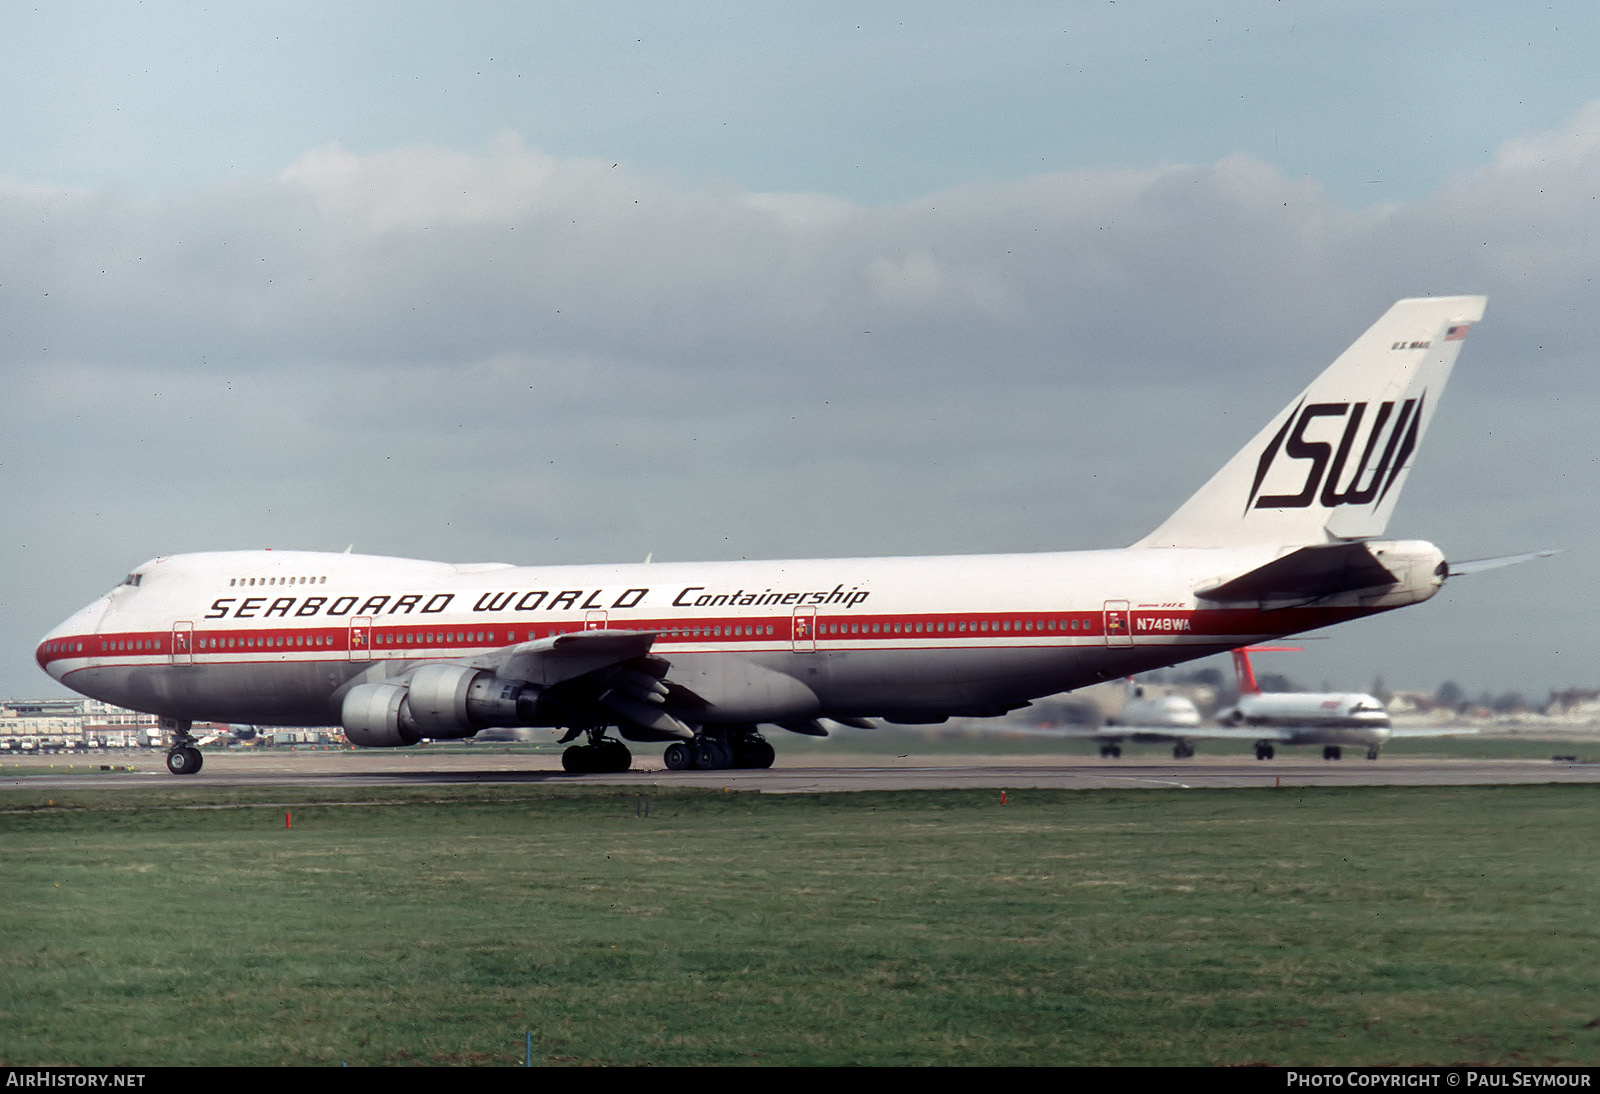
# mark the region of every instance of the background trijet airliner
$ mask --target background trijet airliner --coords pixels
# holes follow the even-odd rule
[[[568,771],[623,770],[632,760],[621,740],[665,741],[668,768],[768,767],[774,755],[758,726],[821,735],[824,719],[864,727],[870,717],[911,724],[1004,713],[1034,698],[1416,603],[1432,597],[1450,571],[1435,545],[1381,537],[1469,327],[1482,317],[1482,296],[1400,300],[1157,530],[1125,550],[1013,555],[546,567],[466,565],[321,553],[270,551],[181,555],[154,559],[50,633],[36,651],[42,668],[80,693],[163,717],[175,739],[167,765],[176,774],[201,767],[189,728],[195,719],[296,727],[341,724],[352,743],[384,747],[471,736],[488,727],[540,726],[566,729]]]
[[[1324,759],[1340,759],[1343,746],[1365,747],[1367,759],[1377,760],[1381,746],[1391,737],[1391,721],[1383,702],[1374,695],[1363,693],[1262,692],[1254,674],[1246,649],[1232,651],[1239,694],[1234,706],[1217,714],[1219,722],[1242,729],[1256,737],[1255,754],[1258,760],[1273,759],[1276,744],[1322,744]]]
[[[1118,715],[1094,733],[1103,757],[1118,757],[1123,740],[1172,741],[1174,758],[1193,757],[1196,740],[1253,740],[1256,760],[1271,760],[1278,745],[1323,745],[1323,759],[1340,760],[1343,745],[1364,747],[1368,759],[1377,760],[1380,748],[1391,736],[1390,718],[1382,702],[1373,695],[1357,693],[1262,692],[1251,666],[1248,653],[1292,649],[1298,647],[1257,647],[1232,650],[1238,693],[1234,705],[1216,714],[1221,726],[1206,725],[1193,701],[1179,694],[1151,695],[1131,681],[1129,695]]]

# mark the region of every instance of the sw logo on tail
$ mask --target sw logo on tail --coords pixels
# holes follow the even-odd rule
[[[1343,505],[1364,505],[1379,499],[1395,484],[1415,448],[1421,415],[1412,413],[1427,401],[1425,391],[1420,398],[1406,400],[1387,435],[1385,448],[1365,487],[1358,486],[1396,405],[1391,400],[1380,404],[1367,436],[1362,455],[1346,481],[1343,470],[1361,427],[1368,403],[1322,403],[1296,408],[1262,455],[1246,508],[1276,509],[1309,507],[1321,488],[1320,504],[1328,509]],[[1257,495],[1281,448],[1290,459],[1312,461],[1301,489],[1294,495]],[[1336,454],[1328,441],[1307,441],[1307,428],[1319,417],[1345,418],[1349,415]],[[1343,490],[1337,488],[1342,479],[1347,483]]]

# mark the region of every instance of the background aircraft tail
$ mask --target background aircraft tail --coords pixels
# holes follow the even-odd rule
[[[1173,515],[1135,547],[1227,547],[1266,544],[1301,546],[1382,535],[1470,326],[1481,319],[1487,302],[1483,295],[1405,299],[1396,303]]]
[[[1240,695],[1259,694],[1261,690],[1256,680],[1246,649],[1235,649],[1232,653],[1238,691]]]
[[[1292,646],[1258,646],[1236,648],[1231,653],[1235,672],[1237,689],[1240,695],[1248,695],[1261,694],[1262,690],[1258,683],[1249,658],[1249,653],[1270,652],[1300,652],[1304,647]]]

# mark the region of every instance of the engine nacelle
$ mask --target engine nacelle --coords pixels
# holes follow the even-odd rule
[[[474,680],[488,673],[459,664],[440,663],[425,665],[415,671],[410,681],[408,699],[409,713],[422,735],[432,738],[454,738],[472,735],[488,724],[472,718],[468,705],[468,697]]]
[[[416,744],[422,736],[411,722],[406,710],[407,688],[402,685],[382,683],[358,685],[345,695],[341,710],[341,720],[346,737],[351,743],[365,747],[398,747]]]
[[[542,688],[522,681],[502,679],[486,671],[457,664],[444,663],[424,665],[413,673],[408,684],[384,683],[356,685],[345,696],[340,717],[348,740],[365,747],[394,747],[414,744],[424,738],[457,739],[475,735],[479,730],[490,727],[554,724],[541,708]]]

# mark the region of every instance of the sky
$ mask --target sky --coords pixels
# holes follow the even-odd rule
[[[1488,294],[1388,533],[1436,541],[1453,560],[1562,547],[1556,558],[1452,581],[1432,603],[1331,630],[1279,669],[1312,686],[1433,689],[1455,679],[1472,694],[1600,685],[1592,617],[1599,380],[1589,348],[1600,260],[1600,11],[1593,4],[1180,2],[936,4],[309,3],[79,3],[8,7],[0,36],[0,504],[0,696],[60,695],[31,659],[41,634],[154,555],[269,546],[469,561],[545,563],[1001,552],[1124,546],[1153,529],[1398,297]]]

